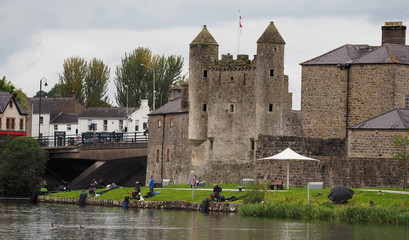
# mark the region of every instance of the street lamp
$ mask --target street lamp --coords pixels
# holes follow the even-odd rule
[[[155,93],[156,95],[155,86],[155,73],[153,70],[153,98],[152,109],[155,110],[155,100],[156,98]],[[152,71],[152,68],[144,64],[139,64],[148,68]]]
[[[128,119],[128,85],[125,85],[125,86],[127,90],[126,94],[127,92],[127,98],[126,113],[126,130],[128,131],[129,126]]]
[[[39,124],[38,137],[40,140],[40,134],[41,134],[40,130],[41,124],[41,103],[42,95],[42,91],[43,79],[44,81],[44,86],[46,87],[48,86],[47,81],[45,77],[44,77],[40,79],[40,88],[39,105]]]

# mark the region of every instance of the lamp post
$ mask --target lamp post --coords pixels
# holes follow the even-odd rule
[[[155,85],[155,73],[153,70],[153,94],[152,101],[153,99],[152,105],[152,109],[155,110],[155,101],[156,97],[155,94],[156,96]],[[143,66],[144,66],[149,69],[152,70],[152,68],[144,64],[139,64]]]
[[[38,135],[38,139],[40,139],[40,135],[41,133],[40,129],[41,125],[41,103],[42,95],[42,91],[43,79],[44,81],[44,86],[46,87],[48,86],[47,81],[45,77],[44,77],[40,79],[40,88],[39,105],[39,126]]]
[[[127,98],[126,113],[126,126],[127,132],[129,127],[128,118],[128,87],[130,86],[126,85],[125,86],[127,90],[126,94],[127,92]]]

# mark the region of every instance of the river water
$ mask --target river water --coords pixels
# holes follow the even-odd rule
[[[28,200],[0,199],[0,239],[147,239],[227,239],[231,240],[242,239],[367,239],[375,240],[380,239],[409,239],[409,231],[407,226],[403,226],[371,224],[353,224],[322,222],[312,222],[239,216],[235,214],[226,214],[214,213],[204,214],[197,212],[132,209],[124,210],[120,208],[112,208],[89,206],[82,208],[76,205],[39,204],[37,205],[29,204]]]

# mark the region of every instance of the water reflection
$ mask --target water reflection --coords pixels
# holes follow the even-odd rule
[[[263,239],[386,239],[394,238],[399,239],[409,239],[408,231],[405,226],[366,224],[343,224],[320,222],[309,222],[248,217],[241,217],[235,214],[218,214],[214,213],[204,214],[197,212],[169,211],[131,209],[94,207],[88,206],[83,208],[73,205],[55,205],[49,204],[29,205],[27,200],[22,201],[10,200],[0,200],[0,237],[11,239],[139,239]]]

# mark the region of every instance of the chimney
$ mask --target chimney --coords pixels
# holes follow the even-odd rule
[[[398,44],[405,45],[406,30],[406,26],[402,26],[402,22],[385,22],[385,26],[382,26],[382,45],[389,43],[394,44]]]
[[[181,84],[182,88],[182,93],[181,97],[182,97],[181,105],[182,109],[187,109],[189,106],[189,86],[187,82],[185,82]]]

